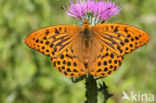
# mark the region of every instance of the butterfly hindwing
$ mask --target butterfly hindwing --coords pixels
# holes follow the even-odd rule
[[[86,74],[86,70],[81,60],[80,61],[80,57],[76,54],[75,55],[75,50],[71,47],[73,46],[69,46],[65,51],[58,56],[56,57],[51,58],[51,62],[52,61],[54,66],[58,69],[58,71],[64,74],[65,76],[70,77],[79,77]]]
[[[94,76],[99,77],[104,77],[109,76],[112,72],[116,71],[121,64],[122,64],[122,59],[123,61],[124,56],[118,56],[112,52],[109,48],[98,41],[96,37],[91,41],[90,45],[91,44],[90,50],[89,51],[89,55],[93,55],[89,58],[88,70],[89,68],[89,73]],[[92,49],[92,48],[96,48],[97,49]]]
[[[66,76],[75,77],[79,77],[86,74],[87,70],[84,66],[85,53],[85,49],[83,45],[84,43],[82,38],[80,37],[84,34],[81,33],[78,33],[78,34],[75,38],[71,45],[66,48],[61,54],[56,57],[52,57],[51,59],[55,67],[62,73]]]
[[[97,36],[99,41],[106,46],[113,52],[121,56],[127,54],[131,52],[137,48],[141,46],[142,46],[148,42],[150,38],[149,35],[142,30],[135,27],[123,24],[119,24],[103,23],[105,24],[101,24],[91,27],[93,34]]]

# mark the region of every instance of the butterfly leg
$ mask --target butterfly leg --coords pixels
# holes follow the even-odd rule
[[[74,83],[76,83],[85,79],[86,77],[86,75],[84,75],[78,78],[75,77],[71,78],[71,81]]]

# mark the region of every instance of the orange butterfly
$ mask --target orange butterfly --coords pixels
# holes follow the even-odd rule
[[[29,35],[25,40],[26,45],[44,54],[45,55],[50,57],[53,64],[58,70],[66,76],[75,77],[79,77],[83,75],[88,74],[98,77],[103,77],[108,76],[113,72],[117,70],[117,69],[121,64],[125,54],[127,54],[131,52],[137,48],[144,45],[150,40],[150,36],[145,32],[135,27],[123,24],[108,23],[100,24],[91,27],[87,19],[85,19],[82,27],[74,25],[62,25],[52,26],[41,29],[38,30]]]

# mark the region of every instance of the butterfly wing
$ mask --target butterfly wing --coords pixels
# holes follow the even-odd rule
[[[82,55],[78,55],[83,51],[78,51],[74,49],[79,49],[83,50],[81,45],[81,40],[79,39],[81,35],[80,34],[81,28],[80,26],[70,25],[60,25],[56,26],[53,26],[44,28],[36,31],[30,34],[25,40],[26,45],[44,54],[45,55],[50,57],[55,67],[62,73],[66,76],[72,76],[70,77],[80,76],[84,74],[85,74],[85,69],[82,62],[83,58]],[[74,48],[76,44],[78,48]]]
[[[79,33],[79,35],[75,38],[73,43],[69,46],[67,48],[64,52],[60,53],[62,54],[56,57],[52,57],[51,59],[55,67],[62,73],[66,76],[75,77],[79,77],[86,74],[87,71],[85,67],[84,68],[85,52],[84,53],[85,49],[83,45],[84,44],[83,39],[79,36],[81,36],[81,33]]]
[[[57,25],[59,26],[54,26],[48,27],[41,29],[38,30],[32,33],[26,37],[25,42],[28,46],[42,53],[47,56],[54,57],[52,56],[56,57],[57,56],[62,52],[70,45],[72,44],[73,40],[73,39],[76,35],[74,34],[77,34],[79,31],[80,33],[81,27],[72,25]]]
[[[120,56],[122,56],[131,52],[139,47],[144,45],[145,44],[150,40],[150,36],[147,33],[140,29],[135,27],[123,24],[116,24],[107,23],[103,24],[100,24],[92,27],[92,32],[97,36],[99,41],[104,45],[106,46],[113,52]]]
[[[100,24],[92,27],[91,29],[93,36],[93,37],[90,43],[90,48],[89,53],[90,55],[94,54],[94,56],[91,56],[89,59],[88,69],[90,74],[98,77],[102,77],[109,76],[112,72],[116,71],[118,67],[122,64],[122,60],[123,60],[125,54],[127,54],[131,52],[137,48],[141,46],[142,46],[148,42],[150,38],[148,34],[141,30],[137,28],[130,26],[122,24],[112,24],[106,23],[104,24]],[[96,50],[94,49],[91,48],[96,48]]]
[[[117,70],[117,69],[121,64],[124,57],[125,56],[118,56],[111,51],[108,47],[104,45],[100,42],[99,42],[97,37],[95,35],[92,40],[90,42],[91,46],[89,48],[89,55],[92,55],[90,56],[89,57],[88,67],[89,73],[90,74],[97,77],[103,77],[108,76],[113,72]],[[97,49],[92,49],[95,48]]]

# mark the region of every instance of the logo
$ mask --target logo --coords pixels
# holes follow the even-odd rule
[[[155,94],[148,94],[139,92],[135,93],[134,91],[130,91],[132,92],[128,95],[125,91],[123,91],[123,95],[121,99],[122,100],[136,101],[146,102],[144,101],[148,102],[146,101],[151,102],[153,102],[155,98],[154,95]]]

